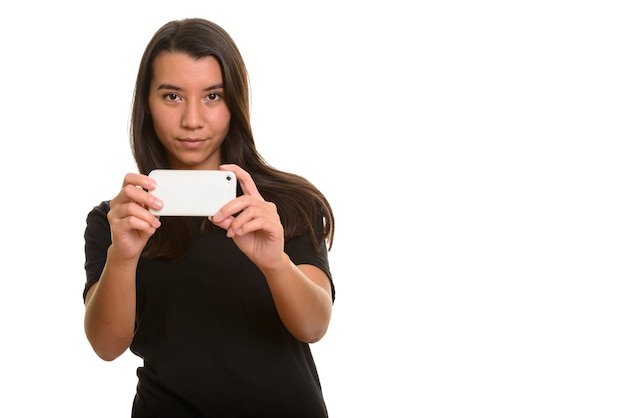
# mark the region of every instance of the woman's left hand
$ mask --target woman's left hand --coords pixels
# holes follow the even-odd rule
[[[238,183],[241,187],[243,194],[224,205],[221,209],[210,218],[213,223],[227,231],[227,236],[231,237],[240,250],[258,266],[261,270],[273,268],[281,263],[284,252],[284,231],[275,203],[265,201],[258,191],[256,186],[249,173],[238,166],[233,164],[220,165],[220,169],[231,171],[236,175]]]

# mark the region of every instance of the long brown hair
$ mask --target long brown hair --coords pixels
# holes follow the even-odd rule
[[[329,203],[321,192],[305,178],[273,168],[264,160],[255,147],[250,121],[249,94],[249,81],[246,66],[234,41],[224,29],[214,23],[203,19],[193,18],[168,22],[159,29],[147,45],[140,63],[135,88],[131,115],[130,138],[133,154],[140,173],[147,174],[155,168],[169,168],[166,151],[156,136],[148,107],[149,88],[153,74],[153,61],[160,52],[182,52],[194,58],[214,56],[220,64],[224,86],[224,98],[231,114],[229,131],[221,147],[221,163],[234,163],[249,172],[264,199],[275,203],[285,232],[285,240],[307,232],[317,249],[319,238],[326,240],[330,251],[334,234],[334,216]],[[151,257],[180,258],[186,253],[192,238],[192,234],[183,218],[163,217],[161,226],[147,244],[144,255]],[[204,227],[213,225],[205,220]],[[323,225],[317,221],[322,217]]]

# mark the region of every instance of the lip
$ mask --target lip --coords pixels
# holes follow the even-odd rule
[[[204,139],[194,138],[182,138],[178,140],[184,147],[189,148],[197,148],[201,146],[204,142],[205,141]]]

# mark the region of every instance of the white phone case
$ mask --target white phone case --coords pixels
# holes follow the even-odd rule
[[[160,211],[149,209],[153,214],[163,216],[212,216],[225,204],[236,197],[236,190],[237,180],[234,172],[217,170],[189,170],[155,169],[148,174],[156,181],[156,188],[150,192],[163,201],[163,207]]]

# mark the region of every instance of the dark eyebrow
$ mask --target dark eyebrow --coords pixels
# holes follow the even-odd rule
[[[183,89],[179,87],[171,84],[163,83],[157,87],[157,90],[167,90],[180,91]],[[204,91],[209,91],[224,88],[224,87],[223,83],[217,83],[219,84],[212,85],[205,88]]]

